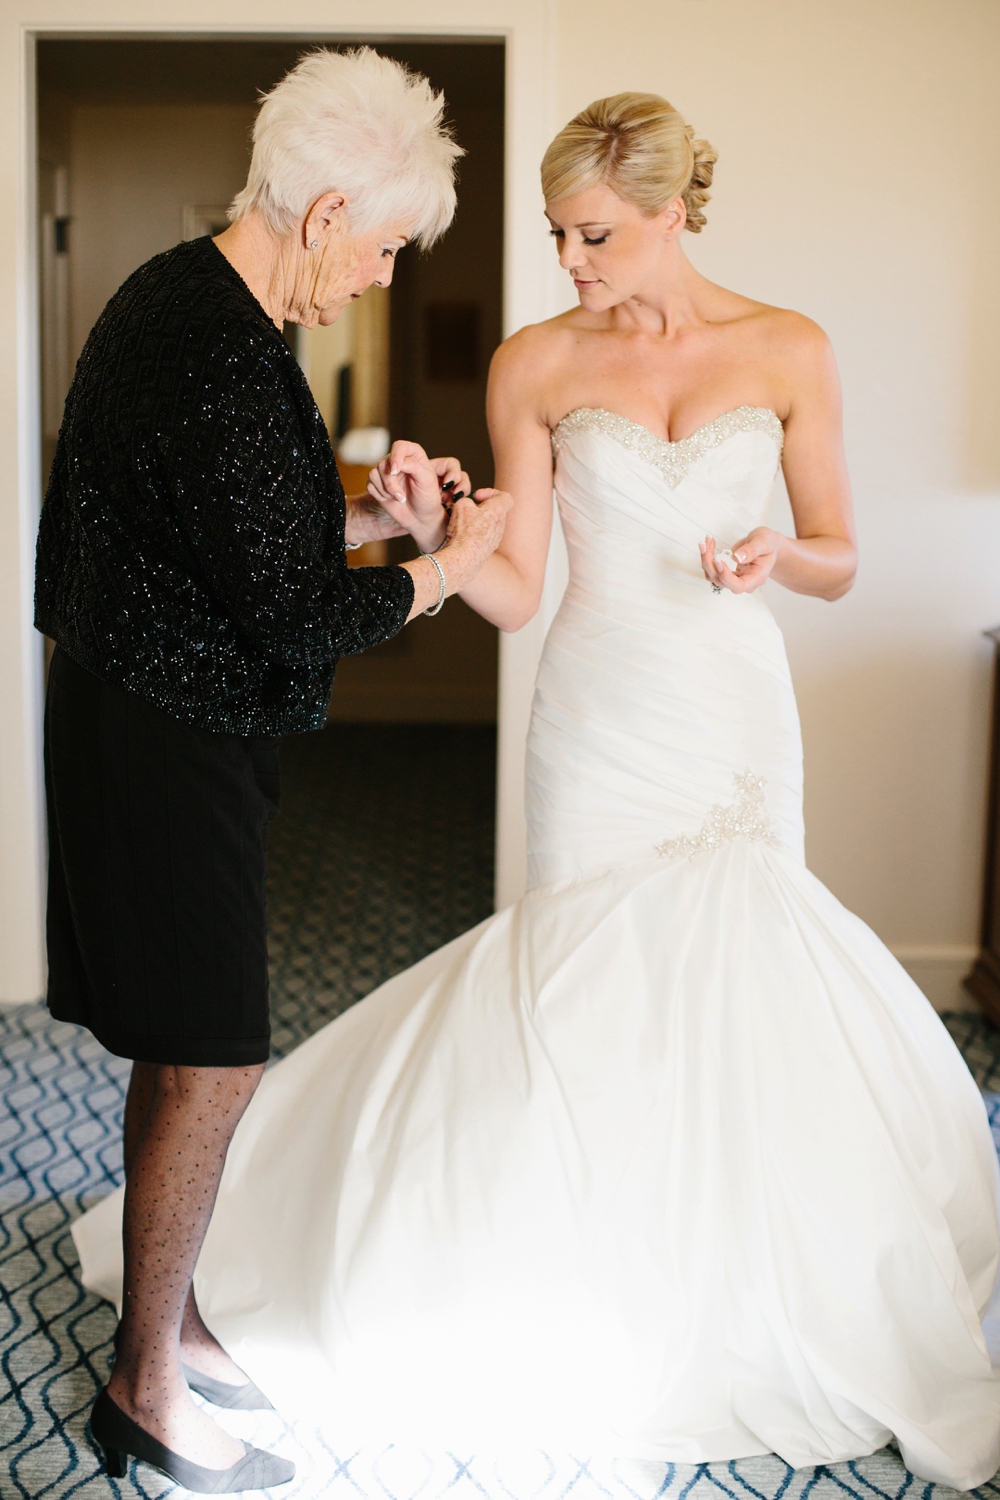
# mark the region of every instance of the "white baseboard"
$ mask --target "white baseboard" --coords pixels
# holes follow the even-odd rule
[[[970,945],[896,945],[891,948],[894,955],[921,989],[939,1013],[948,1011],[977,1012],[979,1008],[962,983],[977,956],[978,950]]]

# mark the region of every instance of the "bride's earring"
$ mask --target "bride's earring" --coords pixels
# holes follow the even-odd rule
[[[318,240],[315,240],[310,243],[310,248],[313,249],[317,248],[319,243]]]

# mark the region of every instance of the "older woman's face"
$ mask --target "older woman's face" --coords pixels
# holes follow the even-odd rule
[[[358,234],[351,231],[348,197],[333,189],[314,202],[298,232],[285,238],[279,254],[284,319],[306,327],[333,324],[342,310],[372,285],[389,286],[396,254],[408,241],[410,226],[398,224],[383,225],[380,229]]]
[[[407,231],[397,225],[387,229],[359,236],[331,235],[312,254],[317,257],[314,279],[309,289],[308,306],[301,311],[314,314],[309,326],[317,322],[324,327],[334,323],[345,307],[358,298],[372,285],[387,287],[391,284],[396,253],[407,244]]]

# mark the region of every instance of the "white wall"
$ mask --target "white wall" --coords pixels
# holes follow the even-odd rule
[[[993,0],[617,0],[558,0],[556,97],[560,124],[593,98],[629,88],[664,93],[721,154],[706,231],[687,238],[692,259],[705,274],[754,297],[802,310],[824,325],[834,342],[844,380],[847,445],[857,504],[863,566],[854,592],[834,606],[769,589],[769,601],[786,633],[805,737],[807,850],[810,866],[902,956],[939,1001],[957,998],[957,978],[968,966],[977,938],[990,656],[979,632],[1000,622],[1000,204],[997,143],[1000,138],[1000,9]]]

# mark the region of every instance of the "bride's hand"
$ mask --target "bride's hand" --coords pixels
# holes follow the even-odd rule
[[[777,560],[783,538],[780,533],[766,527],[759,527],[729,549],[736,564],[735,570],[729,563],[728,557],[721,558],[717,555],[715,539],[709,536],[699,547],[703,569],[706,579],[715,586],[738,594],[752,592],[767,581]]]
[[[424,552],[432,552],[442,545],[446,535],[451,505],[454,499],[471,494],[471,483],[455,457],[429,459],[420,445],[399,439],[392,447],[389,453],[369,475],[368,492],[370,497],[378,502],[395,523],[411,534]]]

